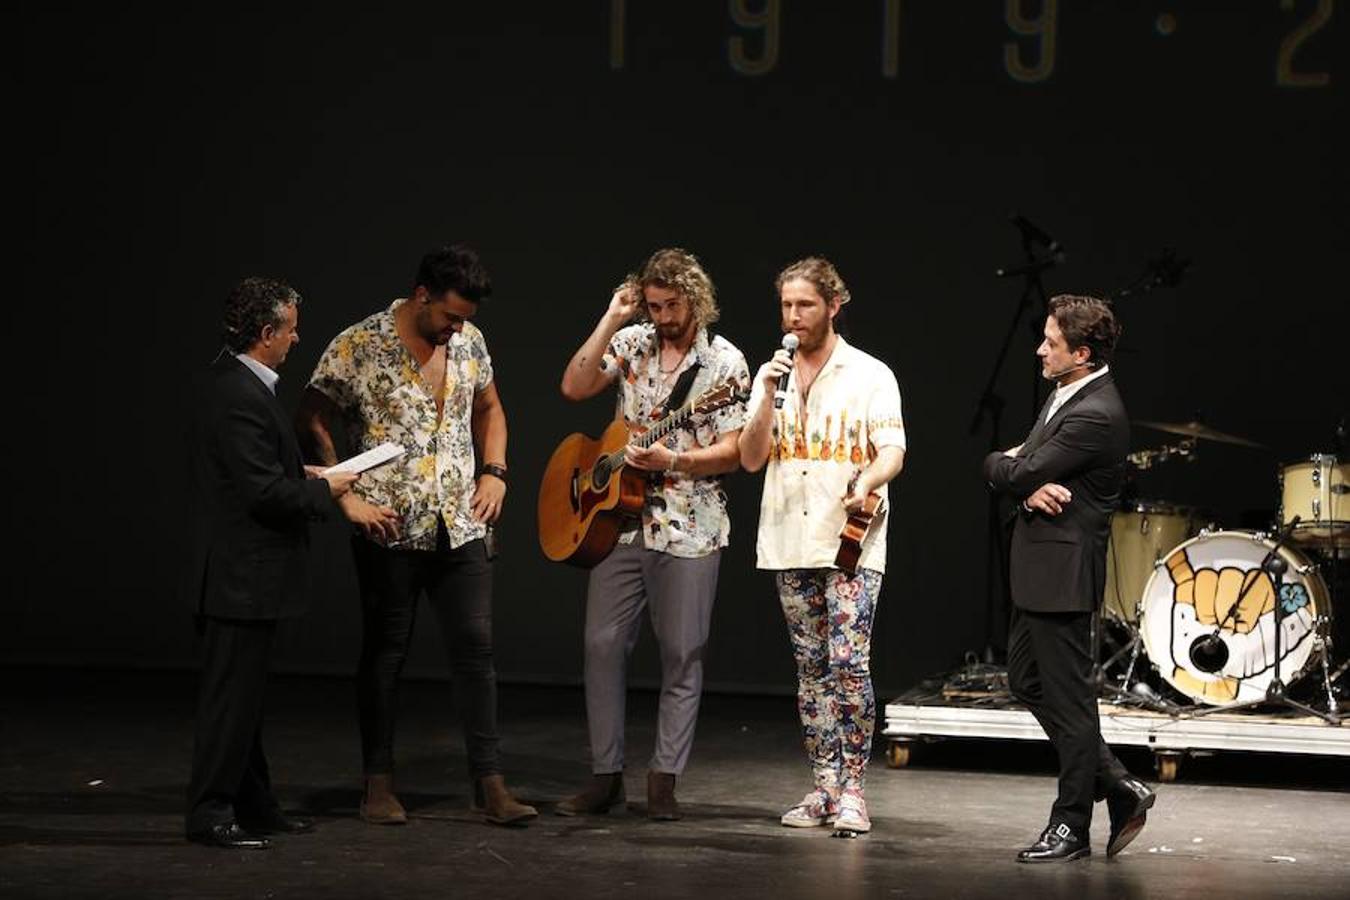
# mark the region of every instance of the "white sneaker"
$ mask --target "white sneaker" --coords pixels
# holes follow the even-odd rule
[[[782,825],[790,827],[813,827],[834,822],[838,809],[838,805],[834,798],[823,788],[818,788],[804,796],[803,800],[785,812],[780,819]]]
[[[869,832],[872,826],[866,810],[866,806],[861,789],[845,789],[840,798],[838,804],[838,814],[834,821],[835,832],[853,835]]]

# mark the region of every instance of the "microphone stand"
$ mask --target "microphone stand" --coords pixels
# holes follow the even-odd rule
[[[996,277],[1023,277],[1023,289],[968,428],[968,434],[976,434],[987,414],[991,427],[989,452],[1002,450],[1002,416],[1006,400],[994,389],[1024,314],[1032,312],[1031,325],[1033,336],[1039,334],[1039,324],[1032,309],[1033,301],[1038,297],[1042,320],[1049,305],[1040,274],[1057,264],[1059,258],[1038,259],[1033,249],[1034,237],[1022,228],[1022,246],[1026,263],[997,269]],[[1007,569],[1002,528],[1000,523],[998,495],[990,492],[987,515],[985,638],[984,661],[990,664],[1007,650],[995,636],[1008,620],[1008,590],[1004,574]],[[1038,411],[1039,369],[1038,363],[1034,371],[1031,420],[1033,424]]]
[[[1179,285],[1186,270],[1193,261],[1189,259],[1178,259],[1175,249],[1165,247],[1160,258],[1148,261],[1142,274],[1125,287],[1114,292],[1110,297],[1113,301],[1133,296],[1145,295],[1161,287],[1175,287]]]

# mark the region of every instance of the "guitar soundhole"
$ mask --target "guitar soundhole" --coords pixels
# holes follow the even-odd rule
[[[592,487],[598,491],[605,491],[610,477],[612,473],[611,467],[606,459],[603,458],[597,461],[592,471]]]

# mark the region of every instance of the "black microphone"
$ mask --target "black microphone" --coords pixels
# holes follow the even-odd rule
[[[1063,262],[1064,250],[1061,244],[1042,229],[1021,215],[1013,212],[1009,217],[1010,221],[1030,240],[1041,244],[1057,262]]]
[[[1210,674],[1218,673],[1227,663],[1229,658],[1228,647],[1218,633],[1213,633],[1196,637],[1190,646],[1188,654],[1192,663],[1201,671]]]
[[[790,373],[785,373],[779,377],[777,388],[774,395],[774,409],[781,409],[786,401],[786,394]],[[781,347],[788,352],[790,359],[794,357],[800,340],[795,333],[788,333],[783,336]]]

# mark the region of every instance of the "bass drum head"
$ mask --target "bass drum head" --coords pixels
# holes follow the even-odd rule
[[[1289,564],[1277,596],[1271,576],[1259,567],[1275,543],[1253,532],[1221,531],[1189,539],[1167,554],[1146,584],[1141,609],[1141,633],[1147,654],[1167,683],[1195,701],[1212,705],[1263,699],[1274,676],[1275,603],[1283,604],[1280,675],[1286,686],[1301,677],[1312,656],[1317,615],[1328,608],[1325,584],[1308,566],[1308,561],[1299,551],[1285,546],[1279,552]],[[1193,659],[1192,649],[1198,640],[1217,631],[1228,656],[1220,667],[1214,657]]]

